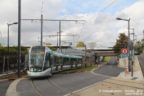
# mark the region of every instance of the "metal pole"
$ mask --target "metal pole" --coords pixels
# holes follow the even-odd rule
[[[43,15],[41,13],[41,46],[43,46]]]
[[[59,21],[59,47],[62,53],[61,44],[61,21]]]
[[[10,24],[8,24],[8,33],[7,42],[8,46],[7,44],[8,49],[7,62],[7,68],[9,72],[9,28]]]
[[[18,0],[18,77],[22,76],[20,75],[20,71],[21,57],[21,0]]]
[[[130,17],[128,20],[128,50],[129,54],[128,59],[128,67],[130,71],[130,58],[131,60],[130,55]]]
[[[59,34],[58,33],[60,32],[57,32],[57,49],[58,47],[58,36]]]
[[[86,44],[85,46],[85,68],[86,66]]]
[[[4,55],[3,62],[3,74],[5,70],[5,57]]]
[[[3,37],[1,31],[0,32],[2,41],[1,39],[1,47],[3,44]]]
[[[133,48],[132,52],[133,56],[132,61],[132,70],[131,75],[133,78],[133,69],[135,61],[134,54],[134,45],[135,37],[134,39],[135,33],[134,32],[134,28],[131,30],[133,30],[133,34],[132,32],[133,38]]]
[[[143,31],[143,40],[144,38],[144,29]]]

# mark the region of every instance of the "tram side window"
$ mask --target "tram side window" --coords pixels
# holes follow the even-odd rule
[[[50,53],[48,53],[46,54],[45,63],[45,68],[51,67],[50,66],[51,62],[51,58],[50,55],[51,57]]]
[[[54,65],[58,65],[59,63],[59,57],[58,56],[54,56]]]
[[[59,57],[59,64],[62,65],[63,63],[63,58],[61,57]]]
[[[82,64],[82,59],[79,59],[79,64]]]
[[[75,59],[73,57],[71,60],[71,64],[75,64]]]
[[[63,60],[64,64],[65,65],[69,65],[69,58],[64,58],[64,62]]]

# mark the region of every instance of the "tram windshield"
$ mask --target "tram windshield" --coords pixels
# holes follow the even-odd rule
[[[30,68],[39,68],[37,69],[41,70],[43,66],[44,57],[45,53],[45,47],[37,46],[39,47],[32,47],[30,57]],[[36,71],[37,71],[37,70],[36,69]]]

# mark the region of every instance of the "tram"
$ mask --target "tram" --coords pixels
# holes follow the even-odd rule
[[[69,69],[82,67],[82,57],[80,56],[73,56],[67,55],[60,53],[55,52],[51,50],[47,47],[43,46],[34,46],[30,48],[28,56],[28,64],[27,73],[29,77],[34,78],[50,76],[53,76],[51,75],[55,72],[58,72],[64,70],[69,70]]]

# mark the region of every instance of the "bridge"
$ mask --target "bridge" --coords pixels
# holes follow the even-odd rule
[[[101,48],[97,49],[88,49],[94,52],[96,56],[116,56],[116,55],[112,49],[113,48]]]

